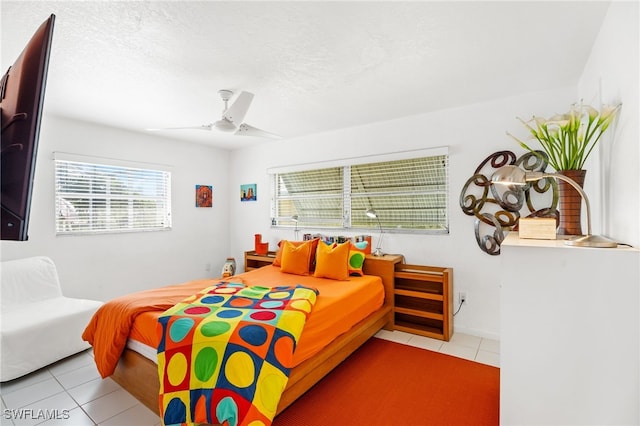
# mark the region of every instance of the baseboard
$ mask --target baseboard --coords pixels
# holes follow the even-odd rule
[[[456,325],[455,324],[454,333],[461,333],[487,339],[500,340],[500,336],[498,333],[494,333],[488,332],[484,330],[480,330],[471,328],[463,327]]]

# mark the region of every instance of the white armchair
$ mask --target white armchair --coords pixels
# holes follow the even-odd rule
[[[103,303],[98,301],[65,297],[62,293],[56,267],[49,257],[34,257],[24,259],[1,262],[0,325],[0,382],[15,379],[89,347],[88,343],[82,340],[81,335],[93,314]]]

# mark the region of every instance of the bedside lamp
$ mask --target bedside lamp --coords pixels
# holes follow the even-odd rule
[[[562,180],[570,184],[581,196],[584,200],[586,206],[587,234],[583,236],[579,236],[565,241],[565,245],[584,247],[612,248],[617,247],[617,243],[604,237],[591,234],[591,225],[590,204],[587,196],[583,189],[573,180],[563,175],[556,173],[530,172],[526,172],[518,167],[512,165],[508,165],[500,168],[494,172],[491,178],[491,183],[497,184],[514,185],[524,185],[528,182],[537,181],[546,178],[553,178]]]
[[[299,216],[297,215],[293,215],[291,218],[291,220],[295,222],[294,235],[294,241],[298,241],[298,232],[299,234],[298,226]]]
[[[369,217],[375,219],[377,219],[380,231],[380,235],[377,246],[375,250],[372,254],[374,256],[383,256],[384,254],[381,249],[382,238],[383,236],[383,232],[380,220],[375,210],[373,209],[369,209],[364,213]]]

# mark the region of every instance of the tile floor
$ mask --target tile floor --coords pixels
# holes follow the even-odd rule
[[[56,425],[73,426],[95,425],[116,426],[153,426],[160,425],[159,418],[118,385],[109,378],[102,380],[96,370],[92,356],[92,351],[88,350],[30,374],[22,378],[0,384],[0,397],[2,405],[2,415],[0,419],[0,425],[5,426],[41,425],[46,426]],[[397,331],[392,332],[381,330],[377,337],[499,367],[499,341],[456,333],[448,343],[442,341]]]
[[[392,331],[381,330],[376,336],[384,339],[441,353],[497,367],[499,368],[500,362],[500,342],[496,340],[483,338],[465,334],[455,333],[448,342],[398,331]]]

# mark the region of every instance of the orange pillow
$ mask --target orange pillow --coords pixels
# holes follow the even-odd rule
[[[309,268],[311,253],[311,242],[306,242],[299,245],[296,245],[286,240],[282,248],[281,271],[287,273],[299,275],[309,275]]]
[[[349,276],[348,265],[349,252],[351,243],[349,241],[341,244],[331,246],[323,243],[318,245],[316,257],[316,268],[314,273],[314,277],[322,278],[326,278],[338,280],[347,280]]]
[[[280,267],[281,266],[282,254],[284,243],[288,240],[280,240],[278,243],[278,249],[276,253],[276,256],[273,263],[271,264],[274,266]],[[303,242],[292,242],[292,243],[296,244],[300,244]]]
[[[316,238],[316,239],[304,241],[288,241],[296,246],[309,242],[311,243],[311,255],[309,267],[309,271],[314,271],[315,267],[316,249],[320,238]],[[275,266],[280,267],[282,263],[282,250],[285,240],[281,240],[278,244],[279,249],[277,251],[276,256],[272,265]]]

